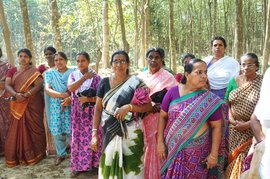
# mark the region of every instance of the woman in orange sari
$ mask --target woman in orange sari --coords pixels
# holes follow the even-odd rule
[[[6,90],[11,96],[11,102],[10,106],[11,120],[10,125],[7,136],[5,146],[5,153],[6,163],[8,167],[13,167],[19,164],[31,165],[35,164],[41,160],[45,156],[46,146],[46,141],[43,120],[43,112],[44,106],[42,98],[42,94],[41,90],[42,88],[43,80],[40,73],[36,68],[31,65],[31,58],[32,56],[30,50],[26,49],[21,49],[18,53],[19,66],[10,69],[7,74],[5,85]]]

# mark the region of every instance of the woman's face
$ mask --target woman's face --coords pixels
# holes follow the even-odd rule
[[[258,70],[258,68],[254,62],[254,59],[251,58],[247,56],[243,56],[243,58],[242,56],[240,60],[241,66],[241,71],[243,75],[247,76],[251,75],[255,75],[257,70]]]
[[[79,70],[81,71],[88,70],[89,63],[90,63],[86,58],[84,55],[78,55],[77,58],[77,65]]]
[[[26,66],[30,65],[31,59],[27,54],[28,53],[22,52],[18,55],[18,60],[20,65],[22,66]]]
[[[48,63],[48,64],[53,63],[54,63],[54,53],[52,51],[48,50],[46,50],[44,54],[45,57]]]
[[[148,65],[151,72],[153,74],[160,70],[161,69],[163,65],[162,64],[162,59],[159,53],[154,51],[152,52],[150,52],[147,58]]]
[[[222,40],[214,40],[212,46],[212,51],[214,56],[220,58],[222,58],[224,56],[225,52],[225,48],[224,44]]]
[[[193,65],[193,70],[189,75],[187,72],[185,73],[187,80],[187,84],[193,87],[193,88],[200,89],[205,87],[207,82],[208,77],[207,76],[207,67],[205,63],[201,62],[198,62]]]
[[[126,72],[129,66],[129,65],[126,60],[126,57],[124,55],[118,54],[120,55],[115,55],[113,58],[112,64],[112,68],[115,74],[127,74],[127,72]]]
[[[54,62],[56,66],[56,68],[60,71],[67,68],[67,62],[62,56],[58,54],[59,55],[55,55],[54,60]]]

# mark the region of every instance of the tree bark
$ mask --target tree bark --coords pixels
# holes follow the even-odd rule
[[[108,4],[108,0],[104,0],[103,3],[103,24],[102,22],[103,26],[103,41],[102,54],[102,58],[103,66],[104,68],[108,68],[110,67],[109,58],[110,60],[109,55],[109,33],[108,12],[109,7]]]
[[[175,42],[174,25],[174,0],[169,0],[169,35],[170,51],[170,59],[172,63],[173,71],[175,72],[177,71],[176,60],[176,49]]]
[[[146,52],[145,37],[145,13],[144,8],[145,0],[142,0],[141,3],[141,50],[140,54],[141,54],[139,65],[141,67],[145,67],[146,63],[145,60],[146,62],[145,57]]]
[[[20,0],[20,6],[22,14],[23,22],[24,32],[26,43],[26,47],[31,51],[32,55],[32,60],[31,60],[34,67],[36,64],[36,57],[35,52],[33,46],[32,36],[30,27],[30,23],[29,18],[27,5],[26,0]]]
[[[266,27],[266,31],[264,43],[263,56],[263,67],[262,65],[263,71],[263,75],[267,69],[268,65],[269,57],[270,41],[270,4],[268,1],[267,12],[267,16]]]
[[[150,46],[149,47],[150,43],[151,32],[150,27],[150,0],[146,0],[145,3],[144,7],[145,13],[145,47],[147,50]]]
[[[0,22],[3,29],[3,33],[5,44],[6,50],[8,61],[9,64],[14,65],[15,65],[14,62],[14,57],[12,51],[12,46],[11,42],[10,33],[6,18],[2,0],[0,0]]]
[[[118,16],[119,20],[120,20],[121,32],[122,40],[124,48],[124,49],[128,54],[129,50],[129,44],[126,39],[125,24],[123,16],[122,4],[120,3],[122,3],[121,0],[115,0],[116,5],[118,13],[117,12]]]
[[[235,0],[235,28],[234,45],[234,51],[235,49],[234,58],[237,60],[239,60],[241,55],[243,54],[243,15],[242,8],[243,10],[242,0]]]
[[[134,0],[134,13],[135,29],[134,44],[134,49],[135,47],[134,54],[134,65],[137,69],[138,67],[138,56],[139,58],[138,53],[138,38],[139,34],[138,21],[137,13],[138,9],[137,4],[137,0]]]
[[[61,36],[59,23],[60,15],[58,10],[57,1],[55,0],[49,0],[49,4],[51,8],[51,13],[52,27],[54,35],[54,44],[58,52],[59,51],[63,51],[62,41]]]

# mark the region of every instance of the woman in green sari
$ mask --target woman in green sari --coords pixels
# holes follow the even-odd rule
[[[104,136],[103,143],[103,151],[100,159],[99,172],[99,178],[107,178],[111,177],[124,178],[143,178],[143,146],[144,148],[141,116],[143,112],[151,111],[152,109],[149,96],[149,90],[143,82],[137,77],[129,75],[128,68],[130,63],[128,55],[125,51],[118,51],[113,54],[110,62],[113,70],[113,75],[102,80],[98,89],[97,95],[96,106],[94,116],[94,126],[92,132],[92,136],[91,147],[94,151],[98,151],[98,131],[98,127],[101,121]]]

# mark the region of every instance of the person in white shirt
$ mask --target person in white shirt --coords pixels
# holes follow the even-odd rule
[[[220,36],[218,36],[213,38],[211,42],[212,51],[213,55],[208,56],[203,59],[206,62],[207,66],[208,74],[208,78],[210,85],[211,92],[215,93],[217,95],[222,99],[224,99],[224,96],[226,92],[226,89],[230,80],[235,77],[239,75],[240,67],[239,63],[233,58],[228,56],[225,56],[225,51],[227,46],[226,42],[224,38]]]

